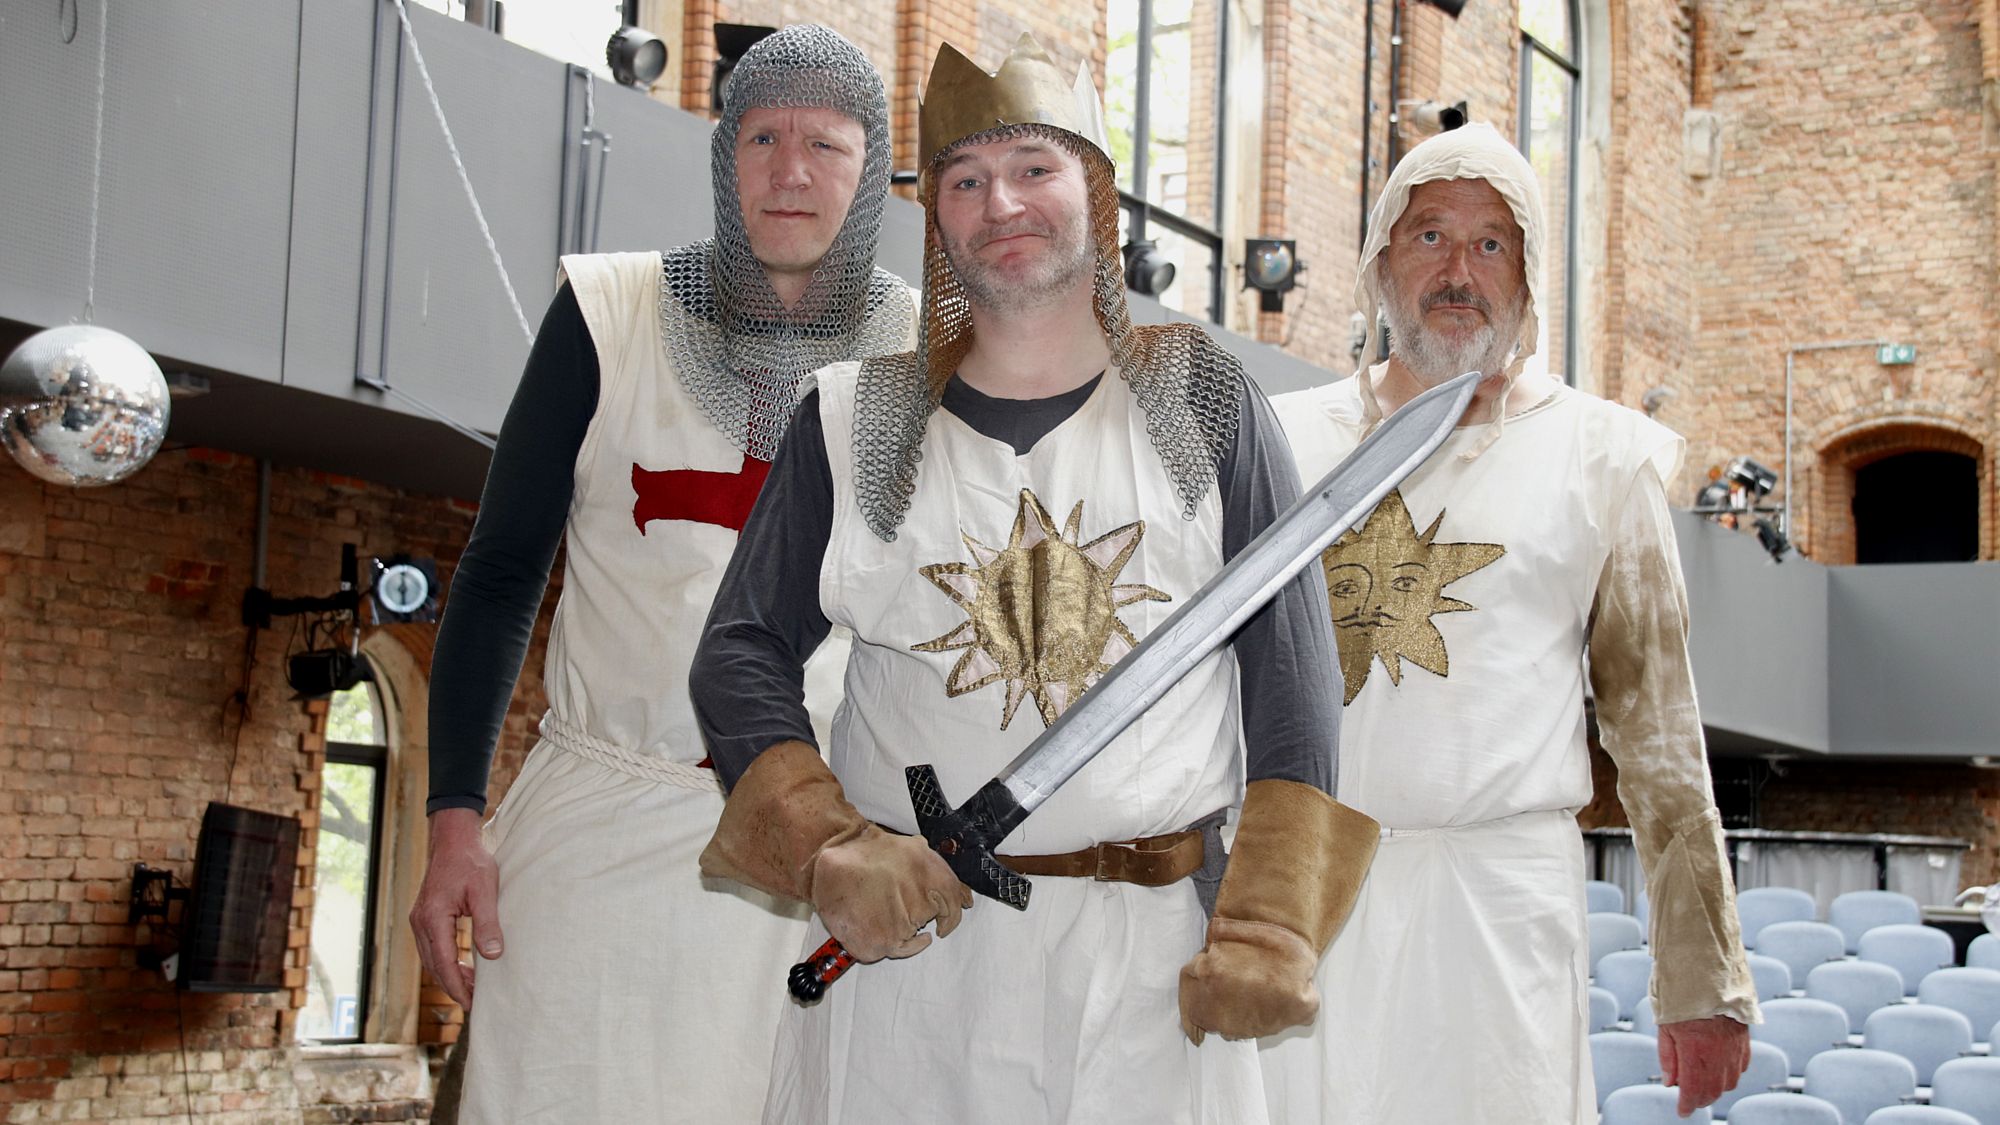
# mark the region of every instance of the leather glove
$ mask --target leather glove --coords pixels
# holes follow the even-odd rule
[[[846,799],[840,784],[814,747],[790,740],[760,753],[730,794],[714,835],[699,859],[703,874],[728,878],[768,892],[811,902],[833,936],[860,962],[912,956],[933,940],[921,928],[934,921],[939,938],[955,930],[973,895],[921,838],[895,835],[866,820]]]
[[[1203,950],[1181,970],[1179,1000],[1183,1030],[1198,1045],[1209,1031],[1230,1039],[1256,1038],[1312,1022],[1320,1006],[1314,976],[1319,959],[1350,913],[1379,840],[1379,824],[1305,783],[1272,779],[1251,782]]]

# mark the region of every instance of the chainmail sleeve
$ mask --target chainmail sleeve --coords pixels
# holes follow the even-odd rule
[[[429,702],[429,813],[457,806],[483,812],[492,757],[562,539],[573,492],[575,461],[598,401],[600,373],[595,346],[572,289],[564,283],[547,311],[499,434],[473,532],[455,570],[434,653]]]
[[[1247,622],[1232,641],[1239,668],[1248,780],[1282,779],[1306,783],[1332,795],[1337,782],[1341,699],[1334,686],[1340,682],[1326,589],[1316,565],[1283,588],[1275,599]],[[1243,379],[1239,423],[1216,475],[1223,507],[1223,557],[1232,559],[1300,497],[1294,458],[1270,403],[1247,379]]]
[[[715,769],[726,787],[732,787],[760,752],[784,740],[818,744],[804,701],[804,666],[832,629],[819,599],[819,571],[832,533],[834,494],[816,391],[804,397],[778,449],[762,491],[749,516],[716,595],[690,673],[688,688],[697,720]]]

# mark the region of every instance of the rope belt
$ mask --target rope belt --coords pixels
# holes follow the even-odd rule
[[[561,749],[628,775],[685,789],[715,792],[719,791],[719,782],[713,770],[639,753],[588,734],[559,720],[551,713],[544,716],[540,724],[540,733],[545,740]]]
[[[1002,864],[1014,872],[1029,876],[1081,877],[1153,887],[1169,885],[1192,874],[1201,867],[1204,857],[1203,836],[1197,828],[1184,831],[1128,841],[1102,843],[1070,853],[1035,856],[996,856]]]

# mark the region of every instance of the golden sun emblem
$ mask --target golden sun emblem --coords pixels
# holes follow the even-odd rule
[[[1505,547],[1494,544],[1434,542],[1445,514],[1443,510],[1420,536],[1399,490],[1391,492],[1360,527],[1340,537],[1322,556],[1345,687],[1344,705],[1354,700],[1367,680],[1373,659],[1379,655],[1393,684],[1400,685],[1403,658],[1443,678],[1449,674],[1449,658],[1442,634],[1430,620],[1433,615],[1474,610],[1476,606],[1441,594],[1443,587],[1494,562],[1505,554]]]
[[[1032,695],[1046,727],[1138,642],[1116,611],[1139,601],[1171,601],[1171,596],[1148,585],[1115,582],[1145,534],[1143,520],[1124,525],[1087,543],[1079,543],[1084,502],[1078,501],[1060,531],[1038,498],[1024,488],[1006,548],[993,549],[960,532],[973,561],[937,563],[920,568],[920,573],[966,611],[968,619],[945,635],[911,647],[919,652],[965,651],[947,678],[947,697],[957,697],[996,682],[1007,684],[1001,727],[1005,730],[1023,699]]]

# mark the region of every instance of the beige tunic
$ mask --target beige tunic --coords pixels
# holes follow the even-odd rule
[[[1757,1010],[1739,938],[1684,642],[1686,609],[1663,491],[1683,447],[1678,437],[1633,412],[1567,388],[1510,419],[1504,437],[1472,461],[1461,457],[1485,435],[1483,425],[1463,428],[1325,560],[1346,691],[1339,798],[1383,822],[1385,841],[1353,917],[1319,972],[1325,1006],[1317,1026],[1266,1042],[1265,1061],[1276,1121],[1505,1123],[1594,1120],[1588,1052],[1582,853],[1573,813],[1592,797],[1583,716],[1586,674],[1594,687],[1604,746],[1615,759],[1653,905],[1654,1001],[1664,1023],[1725,1013],[1750,1023]],[[1317,480],[1362,439],[1362,407],[1352,379],[1276,400],[1305,480]]]

